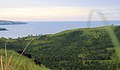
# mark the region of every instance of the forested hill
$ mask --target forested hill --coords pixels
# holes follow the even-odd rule
[[[107,26],[103,27],[91,28],[86,28],[69,30],[54,34],[46,35],[34,36],[30,36],[22,38],[14,39],[9,39],[1,38],[0,41],[0,47],[3,48],[6,41],[7,39],[7,49],[11,49],[17,51],[21,51],[32,38],[34,38],[34,39],[27,49],[26,52],[31,54],[32,55],[32,59],[40,60],[42,64],[51,69],[56,70],[64,70],[62,69],[69,70],[115,70],[116,68],[116,56],[114,48],[110,38],[107,31],[106,32],[106,27],[111,27],[115,32],[115,33],[119,40],[120,40],[120,26]],[[117,66],[119,66],[120,64]]]

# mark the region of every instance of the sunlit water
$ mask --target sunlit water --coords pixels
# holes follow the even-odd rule
[[[28,24],[14,25],[0,25],[1,28],[5,28],[9,30],[7,31],[0,31],[0,37],[4,37],[9,38],[7,37],[11,38],[24,37],[29,35],[33,35],[48,34],[52,34],[66,30],[70,29],[81,28],[86,28],[87,26],[87,22],[83,21],[78,21],[80,22],[28,22]],[[97,21],[95,21],[91,23],[90,27],[95,27],[104,26],[106,25],[102,22],[104,21],[99,21],[99,22]],[[120,25],[120,23],[119,23],[120,21],[111,21],[110,22],[109,24],[112,25],[112,24],[116,25]]]

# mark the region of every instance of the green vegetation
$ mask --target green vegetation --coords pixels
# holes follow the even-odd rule
[[[111,36],[109,36],[108,30],[106,30],[107,27],[111,27],[115,33],[115,36],[116,34],[118,40],[120,40],[120,26],[106,26],[104,27],[90,28],[86,28],[69,30],[54,34],[49,35],[33,36],[23,37],[25,38],[9,39],[1,38],[0,41],[0,48],[4,48],[4,43],[7,42],[7,49],[13,50],[16,51],[20,51],[24,49],[26,44],[32,39],[34,38],[34,39],[31,44],[30,44],[26,50],[26,52],[31,54],[32,55],[32,59],[36,59],[42,61],[40,62],[48,68],[55,70],[114,70],[116,69],[117,61],[116,63],[118,51],[117,50],[117,54],[114,45],[111,39]],[[118,63],[118,67],[120,68],[120,63]]]
[[[49,70],[42,65],[36,65],[32,60],[27,58],[27,57],[22,56],[16,65],[15,64],[18,58],[19,56],[20,58],[20,54],[13,52],[15,51],[8,50],[10,51],[7,50],[6,54],[5,51],[1,49],[0,52],[1,57],[0,60],[0,64],[1,62],[0,66],[0,70]]]

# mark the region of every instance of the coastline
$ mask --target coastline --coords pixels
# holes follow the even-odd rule
[[[14,21],[10,21],[0,20],[0,25],[15,25],[24,24],[28,24],[26,22]]]
[[[7,31],[7,29],[5,28],[0,28],[0,31]]]

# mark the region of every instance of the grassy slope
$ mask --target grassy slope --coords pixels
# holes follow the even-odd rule
[[[62,68],[61,66],[63,66],[63,68],[67,69],[66,67],[70,68],[71,67],[76,67],[78,65],[79,68],[79,62],[78,64],[76,63],[82,60],[85,60],[83,61],[82,61],[83,65],[83,67],[81,63],[81,68],[82,66],[84,70],[84,62],[85,61],[93,61],[94,64],[94,61],[101,61],[99,62],[101,63],[97,62],[99,67],[104,68],[105,65],[111,66],[112,68],[112,64],[108,64],[104,63],[104,65],[103,62],[114,62],[112,61],[116,60],[115,51],[113,45],[109,36],[106,30],[105,31],[105,27],[100,27],[96,28],[89,28],[77,29],[69,30],[54,34],[48,35],[36,36],[32,36],[23,38],[15,39],[9,39],[8,42],[8,49],[12,49],[18,51],[23,49],[27,42],[33,38],[35,38],[34,40],[27,49],[26,51],[32,54],[34,58],[40,58],[40,59],[43,64],[44,65],[52,69],[57,69],[55,70]],[[120,39],[119,34],[120,36],[120,27],[118,26],[112,27],[114,30],[118,38],[119,39]],[[2,41],[4,42],[7,39],[0,39],[2,40],[1,43],[0,43],[2,47]],[[99,66],[101,65],[103,65],[103,66]],[[91,62],[90,64],[92,64]],[[94,66],[93,67],[94,69]]]
[[[9,70],[13,70],[14,69],[14,70],[49,70],[42,65],[39,66],[39,65],[37,65],[31,60],[26,57],[23,56],[19,59],[18,63],[16,65],[15,68],[13,68],[19,56],[21,55],[17,53],[14,53],[14,51],[11,51],[11,50],[8,51],[7,49],[7,58],[6,58],[5,51],[1,49],[0,51],[1,59],[0,61],[1,61],[1,64],[0,64],[0,70],[2,70],[2,68],[1,65],[3,66],[3,68],[5,70],[9,69]],[[9,59],[10,59],[10,57],[13,53],[15,54],[12,57],[9,63]],[[6,59],[8,59],[6,60]],[[2,61],[1,60],[2,60]],[[22,62],[22,63],[21,63]],[[6,68],[6,69],[5,69]]]

